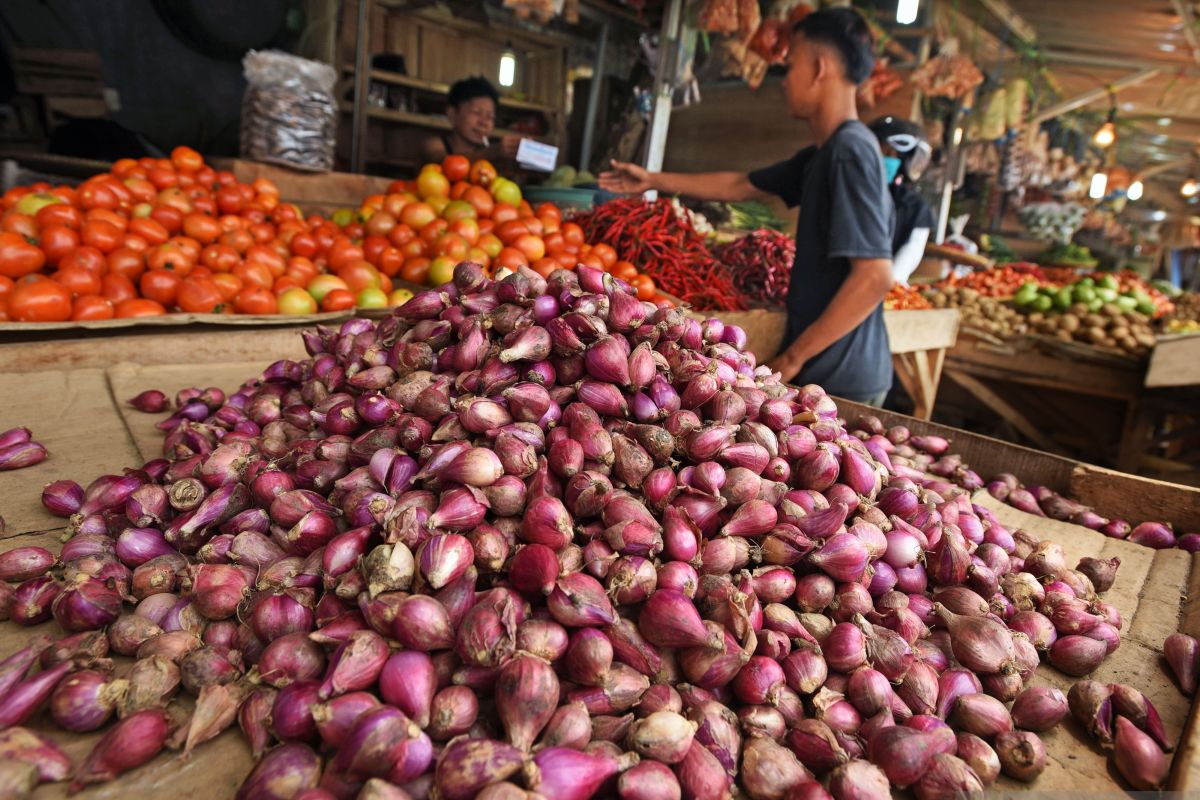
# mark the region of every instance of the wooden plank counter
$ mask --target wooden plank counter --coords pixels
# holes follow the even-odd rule
[[[0,393],[11,401],[0,406],[0,428],[28,424],[51,451],[48,460],[32,468],[3,474],[0,511],[9,524],[0,539],[0,551],[34,543],[57,550],[64,521],[48,514],[39,503],[41,486],[54,479],[70,478],[83,482],[157,456],[162,434],[153,427],[160,415],[140,414],[121,402],[145,388],[157,388],[170,394],[187,385],[215,385],[231,391],[275,358],[302,356],[298,335],[291,349],[258,333],[241,335],[255,342],[213,340],[201,359],[181,364],[166,364],[149,348],[127,350],[129,358],[144,358],[149,364],[106,364],[88,367],[33,360],[22,364],[19,352],[10,353],[0,376]],[[1078,527],[1034,517],[995,503],[981,493],[976,501],[990,505],[1007,525],[1022,527],[1062,543],[1072,561],[1083,555],[1117,555],[1123,560],[1115,586],[1106,597],[1124,616],[1123,644],[1096,673],[1097,679],[1127,682],[1145,691],[1162,714],[1168,735],[1181,741],[1172,788],[1200,791],[1200,764],[1193,754],[1200,735],[1188,728],[1191,702],[1177,691],[1158,652],[1164,637],[1178,628],[1200,636],[1200,613],[1194,608],[1200,595],[1200,576],[1184,551],[1152,551]],[[891,424],[902,422],[916,431],[938,432],[955,440],[955,449],[983,474],[1003,467],[1061,490],[1079,489],[1081,498],[1110,513],[1151,508],[1167,512],[1178,525],[1200,527],[1200,491],[1104,471],[903,416],[842,402],[838,403],[847,419],[869,410]],[[170,751],[118,780],[80,793],[83,798],[152,797],[167,792],[176,797],[230,798],[253,764],[237,726],[198,748],[186,762]],[[1004,795],[1022,792],[1117,792],[1121,787],[1100,751],[1070,719],[1045,738],[1051,764],[1032,787],[1003,780],[992,791]],[[31,726],[51,734],[78,764],[102,734],[67,735],[38,717]],[[0,657],[9,655],[34,633],[57,630],[53,621],[30,629],[0,622]],[[1037,672],[1033,683],[1067,688],[1072,681],[1044,664]],[[36,798],[64,797],[65,783],[39,787]],[[262,352],[251,359],[244,357],[257,344]]]

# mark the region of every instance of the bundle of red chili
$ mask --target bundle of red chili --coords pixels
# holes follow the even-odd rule
[[[669,200],[661,198],[650,204],[634,197],[609,201],[573,220],[583,227],[587,242],[605,242],[615,248],[620,258],[630,262],[653,279],[661,291],[679,298],[698,310],[745,310],[746,302],[734,284],[728,269],[711,254],[702,236],[696,232],[688,221],[677,216]]]
[[[759,230],[717,248],[715,254],[731,273],[734,284],[741,294],[750,300],[764,305],[782,307],[786,301],[791,270],[795,257],[795,242],[790,236],[771,230]]]

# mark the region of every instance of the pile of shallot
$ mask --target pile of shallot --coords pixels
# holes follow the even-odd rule
[[[48,452],[44,445],[32,439],[32,433],[27,427],[16,427],[0,433],[0,471],[16,470],[32,466],[41,462],[47,457]]]
[[[1200,533],[1187,533],[1177,536],[1170,522],[1146,521],[1133,525],[1120,518],[1109,519],[1097,513],[1092,508],[1070,499],[1044,486],[1025,486],[1012,474],[1003,472],[985,486],[993,497],[1025,512],[1062,521],[1067,521],[1099,531],[1112,538],[1124,539],[1154,549],[1180,548],[1190,552],[1200,551]]]
[[[1001,775],[1032,782],[1047,764],[1040,735],[1074,709],[1103,746],[1117,746],[1120,772],[1138,789],[1163,783],[1169,747],[1151,703],[1133,687],[1095,685],[1074,703],[1053,688],[1025,686],[1043,656],[1067,675],[1087,676],[1120,644],[1121,615],[1099,597],[1112,585],[1119,562],[1085,558],[1072,569],[1059,545],[1007,528],[959,486],[891,462],[913,447],[941,446],[867,419],[849,431],[820,387],[787,387],[745,352],[742,330],[639,302],[624,284],[586,266],[542,278],[524,269],[495,282],[465,262],[445,287],[420,294],[378,324],[362,319],[303,333],[311,359],[276,362],[229,396],[216,388],[181,391],[165,421],[164,457],[82,487],[66,479],[45,487],[44,506],[71,521],[61,554],[28,546],[0,555],[0,607],[18,624],[55,619],[69,636],[38,639],[0,664],[0,764],[0,795],[18,796],[37,782],[73,778],[73,789],[112,779],[170,747],[187,753],[237,723],[257,759],[239,798],[678,798],[812,798],[885,798],[895,785],[926,799],[978,794]],[[49,738],[19,727],[44,707],[62,730],[92,732],[117,719],[84,763],[73,767]],[[148,392],[136,404],[162,410],[167,398]]]

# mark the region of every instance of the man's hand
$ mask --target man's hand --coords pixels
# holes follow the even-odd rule
[[[517,135],[510,134],[503,136],[500,140],[500,152],[503,157],[508,160],[515,160],[522,137]]]
[[[636,164],[614,161],[611,162],[613,170],[602,172],[598,177],[598,184],[601,189],[614,193],[625,194],[642,193],[653,188],[649,172]]]
[[[766,365],[771,371],[780,373],[780,379],[782,383],[789,383],[797,376],[804,366],[804,360],[795,356],[790,355],[788,351],[784,351],[766,363]]]

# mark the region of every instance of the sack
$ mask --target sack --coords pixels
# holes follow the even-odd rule
[[[276,51],[250,51],[242,61],[248,85],[243,97],[240,127],[240,150],[242,157],[312,171],[327,171],[333,169],[336,141],[337,111],[333,90],[337,75],[331,66]]]

